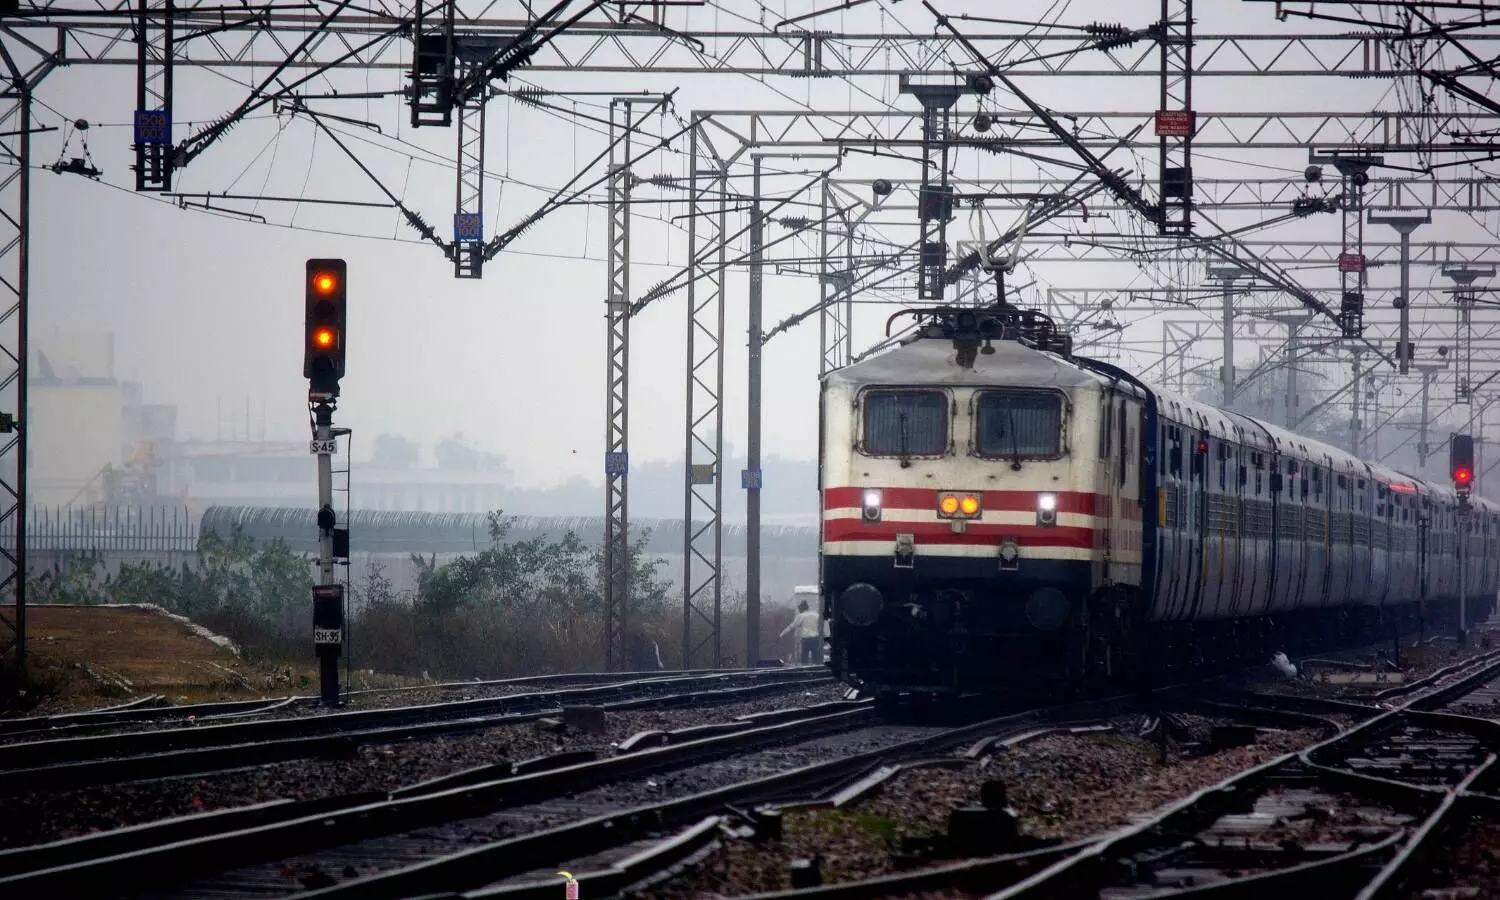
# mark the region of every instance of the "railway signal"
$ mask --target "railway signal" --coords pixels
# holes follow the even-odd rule
[[[320,665],[320,691],[322,703],[328,707],[339,706],[338,659],[342,655],[345,598],[343,588],[335,578],[335,559],[347,557],[347,528],[339,530],[332,502],[332,457],[337,451],[337,436],[350,434],[348,429],[333,429],[333,415],[339,394],[339,382],[345,373],[346,333],[347,267],[343,259],[307,259],[305,269],[305,296],[304,375],[309,381],[308,400],[313,421],[309,452],[317,457],[319,574],[313,597],[313,643]]]
[[[345,373],[347,276],[346,262],[341,259],[308,259],[306,265],[305,293],[306,297],[304,377],[309,378],[311,391],[337,395],[339,382]]]
[[[1454,434],[1451,441],[1450,452],[1450,471],[1455,489],[1461,498],[1466,500],[1471,493],[1474,475],[1474,449],[1472,436],[1465,434]]]

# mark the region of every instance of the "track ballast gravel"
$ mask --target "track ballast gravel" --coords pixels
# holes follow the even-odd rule
[[[554,800],[501,810],[492,814],[454,821],[405,833],[374,838],[304,856],[249,866],[216,876],[198,879],[170,894],[146,893],[137,900],[153,900],[187,893],[193,896],[209,893],[218,898],[260,897],[295,891],[302,887],[319,887],[412,865],[470,848],[642,805],[656,803],[745,780],[783,772],[838,756],[849,755],[899,743],[940,730],[934,727],[880,725],[705,763],[674,772],[620,782]]]
[[[1001,780],[1026,836],[1070,841],[1125,826],[1161,807],[1245,769],[1322,739],[1320,732],[1259,730],[1255,744],[1200,757],[1173,757],[1163,766],[1157,745],[1135,736],[1140,718],[1117,720],[1118,732],[1052,735],[1026,742],[992,758],[987,764],[956,768],[922,767],[900,773],[870,796],[844,809],[788,810],[783,817],[782,841],[729,840],[719,851],[667,885],[652,887],[651,896],[665,898],[722,897],[790,889],[790,864],[817,854],[824,883],[855,881],[894,873],[892,853],[904,839],[946,834],[949,812],[956,807],[979,805],[980,785],[989,780]],[[1184,717],[1193,732],[1208,718]],[[911,896],[967,896],[963,894],[931,893]],[[930,866],[952,862],[934,859]]]
[[[564,751],[593,750],[606,753],[634,733],[647,730],[672,730],[713,722],[728,721],[743,715],[810,705],[842,699],[844,687],[831,683],[811,688],[799,686],[784,693],[731,704],[694,708],[607,712],[605,732],[597,736],[569,730],[559,734],[534,723],[509,725],[478,732],[401,743],[360,746],[351,760],[305,760],[203,775],[125,783],[68,791],[26,794],[6,798],[6,816],[0,816],[0,848],[37,844],[112,828],[284,798],[309,799],[370,791],[387,791],[478,766],[509,760],[514,762]]]

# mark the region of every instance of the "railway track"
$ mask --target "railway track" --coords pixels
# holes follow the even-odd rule
[[[482,730],[531,721],[562,713],[568,705],[593,705],[608,712],[689,705],[708,706],[741,701],[830,681],[825,672],[769,672],[750,675],[720,675],[646,679],[592,687],[455,702],[429,707],[409,707],[352,712],[312,718],[274,720],[23,743],[0,746],[0,796],[192,774],[313,757],[347,758],[359,744],[385,743]]]
[[[160,694],[152,694],[118,705],[57,715],[0,719],[0,741],[74,737],[131,724],[169,721],[201,723],[287,711],[331,715],[342,714],[323,709],[320,697],[307,695],[175,705]],[[814,667],[796,667],[785,669],[674,670],[647,672],[576,673],[530,676],[493,680],[478,680],[350,691],[342,695],[346,703],[376,697],[394,697],[422,693],[447,693],[506,690],[530,687],[571,687],[619,684],[623,682],[681,678],[752,677],[769,673],[808,672]]]
[[[702,737],[702,728],[626,742],[624,752],[598,759],[589,754],[567,753],[523,762],[502,774],[482,771],[413,786],[386,797],[357,796],[305,803],[270,804],[187,817],[0,853],[0,894],[11,896],[61,895],[71,897],[117,896],[103,885],[130,885],[137,890],[179,884],[160,896],[225,896],[226,885],[238,885],[248,896],[266,896],[267,874],[305,867],[308,852],[325,861],[332,855],[355,853],[368,862],[381,862],[404,835],[441,859],[487,827],[498,828],[522,806],[535,817],[562,812],[557,803],[570,794],[740,756],[768,748],[791,746],[841,732],[878,730],[872,702],[854,701],[748,717],[737,732]],[[287,894],[304,888],[302,881],[280,877],[278,882]]]
[[[1378,900],[1415,899],[1441,867],[1445,849],[1462,840],[1465,831],[1500,817],[1500,774],[1494,750],[1500,747],[1500,723],[1444,712],[1444,708],[1493,692],[1500,677],[1500,653],[1491,653],[1386,692],[1374,705],[1310,698],[1260,697],[1315,714],[1363,712],[1362,720],[1322,742],[1250,768],[1108,835],[861,881],[751,895],[756,899],[895,897],[937,890],[1001,900],[1025,898],[1111,898],[1314,896]],[[473,891],[456,896],[471,898],[498,896],[495,891]]]
[[[176,891],[147,894],[151,898],[265,896],[274,873],[281,881],[306,875],[315,889],[299,897],[394,898],[489,887],[506,895],[558,890],[556,867],[608,865],[609,870],[586,875],[597,888],[636,872],[651,872],[695,850],[712,828],[702,819],[725,810],[848,787],[879,766],[926,759],[976,740],[989,747],[999,738],[1047,730],[1064,720],[1095,720],[1135,701],[1119,698],[1012,715],[954,728],[884,725],[852,727],[819,739],[798,725],[798,747],[776,746],[753,754],[748,747],[710,760],[700,758],[641,785],[616,782],[608,790],[569,791],[567,796],[460,825],[457,833],[408,832],[393,842],[373,842],[288,860],[190,884]],[[527,876],[539,865],[548,866],[544,881],[527,883]],[[660,841],[661,831],[689,825],[687,832]],[[507,832],[506,824],[526,829],[524,833]]]

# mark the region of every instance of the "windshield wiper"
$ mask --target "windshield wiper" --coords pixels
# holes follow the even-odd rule
[[[1007,420],[1009,424],[1009,429],[1012,441],[1013,455],[1013,460],[1011,465],[1012,471],[1020,471],[1022,467],[1021,458],[1021,454],[1016,426],[1014,416],[1014,406],[1007,404],[1006,408]]]
[[[908,416],[904,411],[898,413],[899,431],[899,447],[898,457],[902,468],[908,468],[911,464],[909,456],[908,431]]]

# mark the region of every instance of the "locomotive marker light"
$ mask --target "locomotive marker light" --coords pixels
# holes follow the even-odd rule
[[[982,506],[981,495],[975,493],[959,492],[942,492],[938,499],[938,514],[941,518],[960,519],[979,519],[982,514]]]
[[[1036,521],[1038,526],[1045,527],[1055,527],[1057,512],[1057,496],[1053,493],[1040,493],[1037,499],[1037,512]]]
[[[863,495],[862,519],[866,522],[872,523],[881,521],[882,495],[879,490],[866,490]]]
[[[320,665],[320,695],[324,707],[339,706],[338,660],[342,653],[345,597],[342,585],[337,584],[334,576],[336,516],[332,504],[332,456],[338,451],[332,418],[339,392],[339,382],[345,373],[347,266],[343,259],[307,259],[305,269],[304,377],[309,381],[308,400],[313,421],[309,452],[317,457],[319,558],[319,578],[313,594],[313,643]]]

